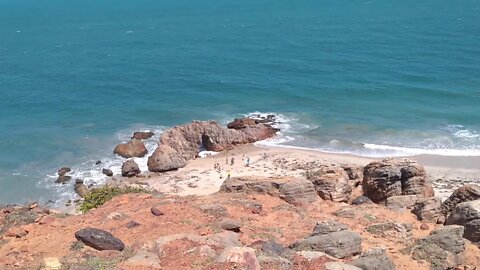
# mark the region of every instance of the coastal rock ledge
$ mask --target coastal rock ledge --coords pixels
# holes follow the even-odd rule
[[[148,158],[148,165],[149,171],[156,172],[162,172],[174,170],[186,166],[189,160],[194,159],[200,151],[203,146],[205,150],[218,152],[230,149],[237,145],[251,143],[273,137],[278,130],[265,123],[261,123],[249,125],[241,129],[230,129],[223,127],[215,121],[193,121],[192,123],[175,127],[164,132],[161,136],[159,141],[159,145],[152,155]]]

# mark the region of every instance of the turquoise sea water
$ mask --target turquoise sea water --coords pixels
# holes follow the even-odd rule
[[[136,130],[153,129],[157,131],[195,119],[216,119],[223,122],[236,116],[255,112],[279,114],[283,121],[281,137],[269,144],[281,143],[335,152],[347,152],[369,156],[408,155],[423,153],[450,155],[480,155],[480,0],[447,1],[443,0],[408,1],[232,0],[187,1],[183,0],[114,0],[0,0],[0,203],[70,198],[72,186],[53,185],[55,169],[64,165],[71,166],[79,177],[90,183],[103,181],[94,162],[100,160],[117,169],[121,161],[111,154],[112,148]],[[151,139],[149,146],[152,150],[156,143]]]

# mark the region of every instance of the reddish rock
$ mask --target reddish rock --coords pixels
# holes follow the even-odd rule
[[[238,130],[246,128],[248,126],[254,126],[257,124],[255,120],[250,118],[243,118],[239,119],[234,119],[234,121],[228,124],[227,127],[230,129],[234,129]]]
[[[135,139],[134,139],[129,142],[120,144],[115,147],[114,152],[114,153],[119,155],[125,158],[140,157],[141,157],[145,156],[148,152],[143,142],[139,140]]]
[[[44,216],[41,218],[40,219],[38,223],[42,225],[54,223],[56,219],[54,217],[50,216],[46,215],[48,216]]]
[[[424,167],[416,161],[409,159],[383,159],[385,160],[372,162],[365,167],[364,172],[363,188],[364,194],[370,198],[373,202],[377,203],[385,201],[388,197],[403,195],[418,195],[421,197],[432,197],[434,193],[432,185],[428,180]]]
[[[261,270],[260,265],[255,254],[255,250],[251,248],[245,247],[228,247],[220,254],[216,261],[219,262],[227,262],[234,263],[238,264],[246,269],[251,270]]]
[[[317,171],[310,174],[308,179],[313,183],[318,194],[322,199],[331,201],[336,202],[348,202],[350,199],[352,191],[352,188],[349,182],[350,179],[347,173],[343,168],[334,166],[326,166],[321,168]]]
[[[240,130],[228,129],[221,126],[215,121],[195,121],[189,124],[173,128],[165,131],[160,137],[159,145],[152,155],[148,158],[148,167],[151,172],[161,172],[173,170],[184,167],[189,160],[193,159],[197,156],[202,145],[209,151],[221,151],[233,148],[235,145],[251,143],[269,138],[275,136],[277,130],[265,124],[259,124],[252,126],[248,126]]]
[[[148,139],[154,136],[154,133],[150,131],[146,131],[144,132],[135,132],[131,138],[133,139],[142,140]]]
[[[161,216],[165,214],[162,212],[162,211],[155,207],[152,207],[151,209],[151,213],[155,216]]]
[[[429,228],[428,224],[424,223],[422,223],[420,227],[421,230],[429,230]]]

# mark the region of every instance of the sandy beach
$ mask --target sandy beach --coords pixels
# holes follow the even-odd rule
[[[160,193],[176,194],[181,196],[213,194],[218,191],[223,182],[228,176],[233,177],[251,176],[266,177],[284,176],[303,177],[307,170],[312,169],[323,164],[343,164],[364,166],[375,159],[347,154],[334,154],[313,150],[293,148],[256,146],[251,144],[238,146],[231,150],[190,161],[187,166],[176,171],[164,173],[146,173],[143,178],[129,179],[123,179],[119,181],[132,181],[149,186]],[[474,157],[454,157],[422,155],[407,158],[415,159],[425,166],[427,172],[433,183],[437,196],[443,199],[450,195],[453,190],[467,183],[480,182],[480,170],[478,166],[480,158]],[[216,163],[220,165],[220,170],[214,168]],[[251,159],[250,164],[246,166],[247,158]],[[232,158],[235,162],[231,164]]]

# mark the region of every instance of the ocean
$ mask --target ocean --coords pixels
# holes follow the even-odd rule
[[[197,120],[216,119],[224,124],[235,117],[251,114],[275,113],[281,121],[282,132],[279,137],[260,144],[292,146],[375,157],[429,154],[464,156],[480,156],[480,0],[448,1],[444,0],[406,1],[355,0],[347,1],[293,0],[209,0],[205,1],[167,0],[81,0],[0,0],[0,204],[53,200],[58,204],[72,198],[72,183],[63,186],[54,184],[56,170],[63,166],[72,166],[74,178],[82,178],[89,184],[101,183],[105,180],[99,172],[102,167],[112,167],[117,173],[122,160],[111,153],[115,145],[128,139],[135,130],[154,130],[158,135],[146,143],[152,151],[159,133],[169,127]],[[145,159],[139,161],[145,169]],[[96,167],[96,160],[104,163]]]

